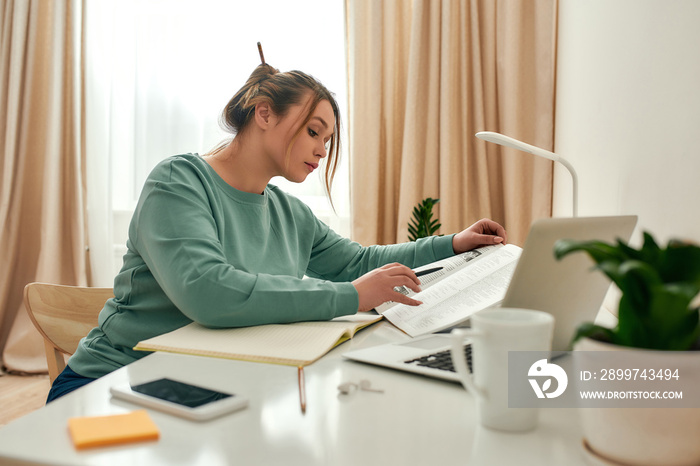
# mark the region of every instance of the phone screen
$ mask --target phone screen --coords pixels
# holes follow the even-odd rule
[[[131,389],[136,392],[192,408],[198,407],[214,401],[234,396],[234,395],[211,390],[201,387],[191,385],[165,378],[138,385],[131,386]]]

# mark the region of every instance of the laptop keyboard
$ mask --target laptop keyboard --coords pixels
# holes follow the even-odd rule
[[[446,371],[455,372],[454,366],[453,365],[450,350],[442,351],[410,360],[404,362],[407,364],[414,364],[418,366],[428,367]],[[469,371],[472,372],[472,348],[471,344],[466,344],[464,348],[465,355]]]

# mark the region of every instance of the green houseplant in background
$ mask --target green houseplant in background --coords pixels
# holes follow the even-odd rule
[[[587,322],[581,325],[574,336],[577,359],[582,364],[595,360],[597,351],[628,351],[625,360],[642,362],[638,365],[676,370],[682,375],[683,386],[696,391],[700,385],[700,337],[699,310],[695,303],[700,289],[700,247],[676,240],[669,241],[666,247],[660,247],[650,233],[644,233],[643,245],[638,250],[620,241],[615,242],[559,240],[553,251],[558,259],[575,252],[585,252],[593,259],[596,269],[608,276],[621,292],[618,309],[618,323],[613,329]],[[612,460],[621,464],[678,466],[700,464],[700,408],[653,407],[626,408],[601,406],[581,409],[580,413],[586,451],[598,460]],[[611,387],[621,390],[642,389],[638,383],[617,380]]]
[[[441,226],[437,219],[433,219],[433,206],[440,201],[439,200],[428,197],[415,206],[412,213],[413,217],[408,225],[408,237],[410,241],[415,241],[420,238],[432,236]]]

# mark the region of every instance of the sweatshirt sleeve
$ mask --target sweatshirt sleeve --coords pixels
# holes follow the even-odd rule
[[[454,255],[452,244],[453,235],[426,237],[416,241],[390,245],[363,247],[358,243],[342,237],[317,219],[316,238],[307,272],[309,276],[319,277],[335,281],[351,281],[374,269],[390,263],[397,262],[412,268],[418,267]]]
[[[192,178],[198,176],[195,172],[171,163],[169,175],[160,179],[148,179],[135,213],[134,229],[131,234],[134,245],[153,277],[170,301],[188,318],[203,325],[213,327],[233,327],[312,320],[324,320],[357,312],[359,301],[354,285],[346,282],[337,283],[318,279],[303,279],[292,276],[254,273],[239,269],[227,262],[222,246],[217,216],[226,214],[212,207],[211,196],[206,183]]]

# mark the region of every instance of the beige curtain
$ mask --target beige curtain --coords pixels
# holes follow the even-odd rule
[[[86,285],[88,275],[84,216],[85,186],[83,150],[83,103],[82,42],[81,38],[83,5],[81,0],[0,0],[0,181],[0,222],[2,226],[0,242],[0,348],[6,369],[24,372],[46,371],[42,337],[34,329],[23,307],[22,299],[24,284],[34,281]]]
[[[482,217],[489,217],[504,224],[513,243],[522,245],[532,219],[551,216],[552,162],[476,139],[473,135],[479,131],[497,131],[552,151],[553,145],[556,25],[557,0],[346,0],[349,68],[349,139],[353,239],[363,244],[405,242],[413,206],[426,197],[440,198],[435,211],[443,226],[439,233],[457,232]]]

